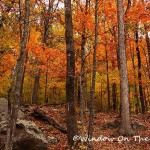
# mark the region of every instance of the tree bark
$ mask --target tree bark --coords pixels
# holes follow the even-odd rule
[[[86,41],[85,34],[85,27],[83,27],[84,29],[82,36],[81,51],[81,66],[80,77],[79,81],[80,79],[80,102],[81,116],[82,120],[83,120],[85,112],[85,45]]]
[[[15,83],[14,98],[14,102],[12,107],[12,111],[9,118],[9,124],[7,134],[7,139],[5,147],[5,150],[13,150],[13,143],[15,134],[16,124],[18,113],[19,108],[21,99],[21,90],[23,78],[24,64],[26,52],[26,46],[28,35],[29,22],[30,6],[30,0],[25,0],[25,10],[24,27],[23,34],[21,39],[20,40],[20,52],[19,57],[17,61],[16,68],[16,79]]]
[[[125,135],[129,135],[133,134],[133,133],[130,122],[129,105],[129,95],[128,78],[127,69],[126,52],[126,48],[125,31],[124,16],[123,1],[121,0],[117,0],[117,6],[118,24],[118,46],[120,54],[119,56],[120,60],[120,84],[121,89],[120,93],[121,105],[121,122],[120,131],[119,129],[120,134]]]
[[[106,62],[106,70],[107,76],[106,74],[107,78],[107,103],[108,101],[107,111],[110,111],[111,106],[109,105],[111,105],[110,102],[110,88],[109,79],[108,68],[109,70],[108,61],[108,56],[107,47],[105,44],[105,48]]]
[[[40,78],[40,68],[39,70],[38,68],[37,73],[35,76],[34,80],[34,84],[32,96],[32,104],[37,104],[38,102],[39,88],[40,82],[39,84]]]
[[[66,28],[65,32],[66,42],[66,56],[67,60],[66,77],[66,97],[67,103],[66,107],[67,115],[67,130],[68,134],[67,135],[68,139],[68,143],[69,147],[73,146],[74,144],[73,138],[76,134],[77,136],[77,123],[76,118],[75,103],[74,92],[75,92],[74,88],[75,76],[75,54],[74,49],[73,36],[73,32],[72,15],[71,4],[71,0],[66,0],[64,1],[65,7],[65,20]]]
[[[112,87],[112,92],[113,106],[114,112],[118,111],[117,110],[117,102],[116,89],[116,84],[117,83],[113,82]]]
[[[144,25],[146,37],[147,48],[148,50],[149,62],[149,66],[150,64],[150,38],[148,37],[148,33],[146,25]]]
[[[133,71],[134,77],[134,88],[135,92],[134,96],[136,99],[136,105],[135,103],[136,111],[137,115],[139,111],[140,112],[141,111],[140,106],[138,95],[138,92],[136,82],[136,72],[134,60],[134,50],[132,53],[132,49],[130,45],[130,51],[132,62]]]
[[[95,88],[96,72],[96,54],[97,50],[98,38],[98,0],[96,0],[95,3],[95,33],[94,42],[94,46],[93,61],[93,65],[92,76],[92,80],[90,92],[90,111],[89,122],[88,137],[89,138],[91,139],[93,135],[93,130],[94,114],[94,102]]]
[[[48,69],[47,67],[45,78],[45,104],[48,104],[48,98],[47,94],[48,82]]]
[[[21,88],[21,99],[20,104],[22,105],[24,100],[23,95],[23,94],[24,81],[26,70],[26,66],[24,66],[23,77]],[[26,64],[28,60],[28,52],[26,52],[25,61]]]
[[[141,65],[141,60],[140,51],[138,45],[138,32],[137,30],[135,34],[136,48],[138,63],[138,75],[139,89],[140,97],[141,107],[142,113],[145,113],[145,103],[144,100],[145,102],[144,97],[142,86],[142,80]]]
[[[102,91],[103,87],[103,84],[101,79],[100,90],[100,112],[104,111],[103,110],[103,99],[102,95],[103,89]]]

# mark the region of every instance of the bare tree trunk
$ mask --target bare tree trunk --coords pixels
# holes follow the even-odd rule
[[[34,80],[34,84],[32,96],[32,104],[37,104],[38,102],[39,91],[39,87],[40,83],[39,84],[40,78],[40,68],[39,70],[38,68],[37,73],[35,76]]]
[[[136,111],[137,115],[139,111],[140,112],[141,112],[140,107],[139,99],[138,96],[138,92],[136,82],[136,72],[134,60],[134,48],[132,53],[132,49],[130,45],[130,51],[132,62],[133,71],[134,77],[134,86],[135,92],[134,96],[136,99],[136,105],[135,103]]]
[[[76,114],[75,107],[74,90],[75,72],[75,54],[74,49],[73,36],[73,32],[72,15],[71,4],[71,0],[66,0],[64,1],[65,7],[65,20],[66,28],[65,32],[66,42],[66,51],[67,65],[66,72],[67,70],[66,79],[66,98],[67,102],[66,106],[67,116],[67,131],[68,143],[69,147],[73,146],[74,144],[73,138],[76,134],[77,136],[77,127]]]
[[[103,84],[101,80],[100,89],[100,112],[102,112],[103,108],[103,102],[102,104],[103,99],[102,95],[103,89],[102,91],[103,87]]]
[[[110,111],[111,107],[110,100],[110,88],[109,81],[109,77],[108,68],[109,70],[108,61],[108,56],[107,47],[105,44],[105,48],[106,62],[106,66],[107,80],[107,100],[108,102],[107,111]]]
[[[96,0],[95,3],[95,33],[94,42],[94,46],[93,61],[93,65],[92,76],[92,80],[90,92],[90,111],[89,122],[88,137],[89,138],[91,139],[93,135],[93,130],[94,114],[94,102],[95,88],[96,72],[96,58],[97,46],[98,42],[97,44],[98,38],[98,0]]]
[[[20,103],[22,106],[23,102],[23,98],[24,100],[23,95],[24,80],[26,71],[26,66],[24,66],[23,77],[22,83],[21,86],[21,93],[20,91],[21,95],[21,99]],[[26,52],[25,61],[26,64],[28,60],[28,52]]]
[[[145,71],[145,76],[147,74],[150,81],[150,65],[148,61],[146,51],[145,53],[145,48],[144,47],[140,45],[140,46],[143,50],[143,52],[145,56],[146,63],[146,67],[145,67],[147,71]],[[144,69],[144,66],[143,67]]]
[[[80,75],[78,78],[78,82],[77,80],[78,84],[77,82],[78,86],[78,92],[77,90],[78,94],[78,106],[80,106],[81,99],[80,101],[81,96],[79,95],[81,95],[80,92],[81,94],[80,89]]]
[[[124,16],[123,1],[121,0],[117,0],[117,4],[118,26],[118,46],[120,53],[120,57],[119,55],[120,61],[120,79],[121,89],[120,93],[121,105],[121,119],[120,134],[125,135],[129,135],[133,134],[133,133],[130,122],[129,105],[129,95],[128,78],[127,69],[126,52],[126,48],[125,31]]]
[[[46,75],[45,84],[45,104],[48,104],[48,100],[47,91],[48,79],[48,69],[47,67],[46,73],[45,77]]]
[[[147,29],[146,25],[144,25],[146,37],[147,48],[148,50],[149,62],[149,66],[150,64],[150,38],[149,38]]]
[[[138,45],[138,31],[136,31],[135,35],[135,39],[137,46],[136,44],[136,49],[138,61],[138,77],[139,87],[140,99],[141,105],[142,113],[145,113],[145,105],[144,100],[145,102],[144,98],[142,86],[142,80],[141,65],[141,60],[140,51]]]
[[[147,97],[147,106],[149,109],[150,105],[150,98],[149,89],[147,85],[146,85]]]
[[[116,84],[117,83],[113,82],[112,87],[112,92],[113,106],[114,112],[118,111],[117,110],[117,103],[116,90]]]
[[[13,145],[15,133],[17,117],[18,116],[18,112],[20,104],[21,96],[21,90],[23,78],[24,64],[26,52],[26,46],[28,34],[29,22],[30,7],[30,3],[29,0],[25,0],[25,10],[24,27],[23,34],[20,40],[20,46],[21,48],[19,57],[17,61],[16,68],[16,79],[15,83],[14,98],[14,102],[12,108],[12,112],[9,117],[9,124],[7,134],[7,139],[5,147],[5,150],[13,150]]]
[[[80,79],[80,102],[81,114],[82,122],[84,117],[85,111],[85,44],[86,40],[85,35],[85,27],[83,27],[84,29],[82,36],[81,52],[81,64]]]

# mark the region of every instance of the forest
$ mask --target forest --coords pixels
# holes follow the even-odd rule
[[[0,0],[0,150],[74,150],[105,150],[107,149],[112,150],[116,149],[121,150],[150,150],[150,0],[44,0]]]

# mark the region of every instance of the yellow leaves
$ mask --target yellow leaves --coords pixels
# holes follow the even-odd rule
[[[37,46],[41,46],[42,45],[40,41],[41,35],[41,33],[35,30],[37,29],[33,28],[32,28],[30,32],[30,38],[28,43],[27,44],[28,49],[33,48]]]

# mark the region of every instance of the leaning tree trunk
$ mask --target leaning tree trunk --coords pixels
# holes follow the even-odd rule
[[[124,16],[123,1],[121,0],[117,0],[117,5],[118,13],[117,11],[118,19],[118,46],[120,53],[119,57],[120,59],[120,81],[121,87],[120,91],[121,105],[121,119],[120,134],[125,135],[131,135],[133,133],[130,122],[129,105],[129,95],[128,80],[127,69],[126,52],[126,48],[125,31]]]
[[[74,92],[75,92],[74,88],[75,76],[75,56],[73,40],[73,32],[72,15],[71,4],[71,0],[66,0],[64,1],[65,5],[65,20],[66,28],[65,32],[66,42],[66,55],[67,60],[66,84],[66,96],[67,102],[66,106],[67,116],[67,131],[68,143],[69,147],[73,146],[74,144],[73,138],[76,134],[77,136],[77,124],[76,120],[75,103]]]
[[[17,117],[20,104],[21,96],[21,90],[23,78],[24,64],[26,52],[26,46],[28,34],[29,20],[30,7],[29,0],[25,0],[25,11],[24,26],[23,35],[21,37],[20,42],[20,46],[21,48],[19,57],[17,61],[16,68],[16,79],[15,83],[14,98],[14,102],[12,108],[12,113],[10,115],[9,125],[7,133],[7,139],[5,147],[5,150],[13,150],[13,145],[15,133]]]

